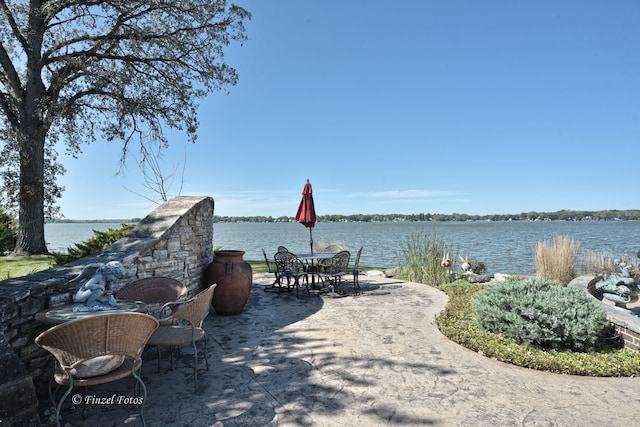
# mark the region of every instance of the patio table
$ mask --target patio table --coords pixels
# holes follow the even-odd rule
[[[310,266],[307,271],[307,272],[311,274],[312,280],[312,286],[315,286],[315,277],[318,272],[314,264],[315,260],[327,259],[331,259],[337,253],[333,252],[319,252],[315,253],[305,253],[295,254],[299,259],[304,260],[308,263],[310,262]]]
[[[145,312],[147,308],[146,304],[142,302],[126,301],[119,301],[116,307],[108,310],[82,311],[74,312],[72,307],[76,304],[71,304],[50,308],[37,313],[35,317],[39,322],[51,325],[55,325],[70,321],[102,314],[107,314],[121,312]]]

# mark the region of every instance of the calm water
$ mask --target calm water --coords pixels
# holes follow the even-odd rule
[[[50,252],[66,252],[68,247],[74,247],[76,243],[80,243],[94,236],[93,230],[100,231],[105,231],[111,228],[117,229],[121,228],[121,223],[49,223],[45,225],[45,241]]]
[[[458,253],[471,259],[478,259],[486,264],[488,272],[529,273],[534,270],[534,252],[537,241],[553,239],[556,235],[568,235],[581,243],[582,252],[601,251],[617,256],[625,255],[635,257],[640,247],[640,221],[594,221],[590,222],[468,222],[460,223],[408,222],[386,223],[317,223],[313,231],[314,242],[341,242],[354,254],[363,245],[361,264],[389,268],[399,265],[403,261],[402,250],[403,246],[410,236],[419,233],[436,236],[450,245],[453,254]],[[295,252],[309,252],[309,230],[299,223],[215,223],[214,228],[214,247],[243,250],[247,260],[263,260],[261,249],[272,255],[280,244]],[[96,223],[90,224],[78,223],[74,224],[47,224],[45,228],[49,249],[60,251],[93,235],[92,229],[103,230],[110,228],[119,228],[121,224]]]

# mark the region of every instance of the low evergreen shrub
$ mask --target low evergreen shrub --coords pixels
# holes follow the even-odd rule
[[[471,300],[473,315],[479,328],[505,337],[523,345],[529,345],[545,349],[584,351],[592,351],[596,349],[600,340],[609,326],[604,310],[582,290],[563,286],[557,282],[538,278],[530,279],[512,278],[504,282],[491,285],[485,289],[474,294]]]
[[[105,231],[101,231],[93,230],[94,236],[81,243],[77,243],[74,248],[71,247],[67,248],[67,254],[57,253],[53,254],[56,266],[63,265],[81,258],[101,252],[121,238],[136,226],[134,224],[122,224],[120,229],[110,228]]]
[[[438,286],[438,289],[446,293],[453,292],[459,290],[468,290],[466,289],[476,290],[478,289],[478,285],[470,283],[470,282],[463,278],[462,279],[458,279],[450,283],[448,283]]]

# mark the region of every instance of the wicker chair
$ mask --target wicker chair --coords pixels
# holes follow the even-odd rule
[[[143,406],[146,401],[147,393],[145,385],[138,373],[142,364],[142,355],[146,342],[158,326],[158,321],[149,315],[138,313],[109,313],[92,316],[68,322],[55,326],[41,334],[35,339],[35,343],[49,352],[55,357],[57,363],[49,388],[50,397],[56,409],[55,416],[56,425],[60,427],[60,413],[62,406],[74,387],[86,387],[115,381],[132,375],[142,390],[142,400],[139,408],[141,420],[145,426]],[[52,388],[54,381],[61,386],[67,386],[67,389],[56,405]]]
[[[204,338],[205,344],[205,350],[204,357],[207,371],[209,368],[207,354],[207,339],[205,330],[202,327],[202,323],[209,313],[212,301],[214,291],[217,285],[213,284],[203,291],[194,297],[186,301],[174,303],[179,306],[170,317],[161,320],[160,326],[149,339],[147,344],[153,346],[157,346],[158,354],[158,371],[160,371],[160,346],[167,346],[171,347],[170,357],[171,361],[171,366],[173,369],[173,351],[174,347],[188,344],[192,344],[194,352],[194,362],[195,392],[198,393],[198,379],[197,375],[198,367],[198,351],[196,343]]]
[[[147,304],[147,312],[157,318],[165,317],[171,313],[161,308],[165,304],[171,302],[179,301],[187,295],[188,289],[183,283],[175,279],[164,276],[155,276],[136,280],[125,285],[121,289],[116,292],[115,296],[117,300],[139,301]]]
[[[342,277],[350,272],[348,269],[350,257],[350,252],[345,250],[337,253],[323,267],[319,272],[319,276],[326,285],[328,282],[332,294],[335,294],[335,289],[340,285]]]

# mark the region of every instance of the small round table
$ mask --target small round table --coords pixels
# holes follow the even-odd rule
[[[106,310],[86,311],[74,312],[73,309],[74,304],[51,308],[37,313],[35,317],[39,322],[54,325],[60,324],[68,321],[80,319],[97,315],[121,312],[146,312],[146,304],[141,302],[123,301],[117,303],[115,308]]]

